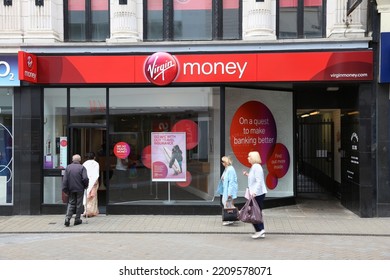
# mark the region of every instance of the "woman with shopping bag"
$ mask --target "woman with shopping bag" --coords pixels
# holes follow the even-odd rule
[[[248,161],[251,165],[249,172],[243,170],[243,174],[248,177],[248,189],[250,198],[254,198],[261,210],[264,208],[264,200],[267,192],[267,188],[266,188],[263,169],[261,165],[261,158],[259,152],[253,151],[248,153]],[[253,239],[264,238],[265,234],[264,222],[262,221],[258,223],[253,223],[253,226],[256,232],[251,236]]]
[[[238,186],[237,181],[237,177],[235,169],[232,164],[233,162],[230,156],[224,156],[221,158],[221,162],[224,167],[224,170],[219,182],[217,192],[221,197],[221,205],[223,209],[222,213],[224,213],[224,209],[228,208],[235,212],[234,201],[237,197]],[[223,226],[233,225],[234,221],[223,220]]]

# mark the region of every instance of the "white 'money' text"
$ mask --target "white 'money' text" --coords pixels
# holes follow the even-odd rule
[[[204,75],[218,74],[222,75],[226,74],[231,75],[239,74],[239,79],[241,79],[245,71],[247,65],[247,61],[242,65],[238,62],[227,62],[226,64],[223,62],[219,62],[209,63],[211,62],[200,63],[194,62],[196,63],[183,63],[183,74],[185,75],[189,74],[190,75],[194,75],[198,74],[199,75],[203,74]]]

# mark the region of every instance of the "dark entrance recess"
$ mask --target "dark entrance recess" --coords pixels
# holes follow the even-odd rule
[[[98,192],[98,199],[99,211],[102,215],[106,213],[106,198],[107,188],[104,180],[106,177],[105,170],[106,170],[105,166],[104,155],[101,154],[102,146],[104,142],[105,144],[106,130],[105,126],[98,125],[94,124],[78,124],[78,125],[70,127],[70,134],[71,138],[69,151],[70,151],[69,156],[70,160],[73,154],[80,154],[83,162],[87,159],[86,157],[87,153],[92,152],[96,153],[96,161],[98,161],[100,165],[100,176],[99,180],[100,186]]]
[[[299,118],[298,144],[297,193],[335,193],[334,174],[334,123],[330,120],[317,120],[309,118]]]
[[[343,168],[343,156],[341,152],[343,130],[348,129],[343,127],[342,116],[343,112],[356,110],[358,98],[358,87],[355,85],[328,85],[314,84],[309,86],[306,84],[294,86],[294,97],[297,116],[296,123],[296,155],[297,160],[296,175],[296,195],[302,197],[322,195],[329,195],[334,196],[340,199],[341,195],[342,180],[341,175]]]

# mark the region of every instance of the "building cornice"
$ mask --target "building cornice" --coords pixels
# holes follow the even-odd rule
[[[390,13],[390,5],[389,0],[376,0],[377,5],[377,9],[379,13]]]
[[[75,53],[79,54],[81,53],[88,54],[99,53],[103,54],[107,53],[112,54],[121,53],[138,54],[152,53],[160,51],[175,53],[205,53],[216,52],[220,53],[227,52],[265,52],[288,51],[298,51],[358,49],[367,49],[372,38],[366,37],[366,38],[342,40],[330,39],[318,39],[280,40],[269,42],[234,41],[192,42],[143,42],[123,44],[93,43],[61,43],[49,45],[33,45],[29,44],[19,46],[19,49],[31,53],[43,53],[48,54],[65,53],[70,54]],[[3,45],[3,48],[7,47]]]

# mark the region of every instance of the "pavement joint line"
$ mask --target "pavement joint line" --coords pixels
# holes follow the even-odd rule
[[[0,232],[0,236],[8,234],[20,235],[31,234],[184,234],[203,235],[207,234],[234,235],[244,235],[253,234],[253,232],[210,232],[206,231],[202,232],[178,231],[32,231],[14,232]],[[390,234],[363,233],[319,233],[311,232],[305,233],[295,232],[297,233],[289,232],[266,232],[267,235],[296,235],[319,236],[349,236],[382,237],[390,237]]]

